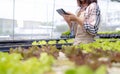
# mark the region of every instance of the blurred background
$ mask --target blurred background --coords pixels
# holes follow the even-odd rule
[[[60,38],[62,32],[64,32],[68,30],[69,29],[67,24],[64,20],[56,11],[56,9],[62,8],[66,11],[71,11],[69,12],[75,13],[78,7],[77,6],[76,0],[0,0],[0,40],[20,40],[43,39],[47,39]],[[99,32],[105,31],[115,31],[120,30],[120,0],[98,0],[98,3],[101,10],[101,20]]]

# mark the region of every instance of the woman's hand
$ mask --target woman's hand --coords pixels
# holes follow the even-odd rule
[[[64,14],[62,15],[66,21],[66,22],[71,23],[71,21],[73,21],[81,25],[83,25],[84,20],[81,19],[75,15],[69,12],[66,12],[70,15],[66,15]]]
[[[77,16],[69,12],[67,12],[69,15],[64,14],[62,15],[66,21],[76,21],[77,20]]]

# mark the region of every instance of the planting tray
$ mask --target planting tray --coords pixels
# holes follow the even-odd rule
[[[120,34],[98,34],[99,38],[120,38]]]
[[[75,38],[75,35],[62,35],[61,38]]]
[[[32,46],[33,46],[30,41],[30,43],[28,42],[18,43],[20,42],[14,43],[15,42],[9,43],[11,42],[7,43],[0,43],[0,51],[7,52],[9,52],[10,48],[18,48],[16,47],[28,48]],[[62,47],[62,45],[72,45],[72,43],[69,43],[65,44],[51,44],[57,47],[57,49],[61,49]],[[36,45],[39,47],[41,47],[41,45]],[[45,46],[44,44],[43,46]]]

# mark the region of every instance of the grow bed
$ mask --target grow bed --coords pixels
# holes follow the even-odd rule
[[[58,42],[59,40],[66,40],[66,38],[63,39],[40,39],[40,40],[14,40],[14,41],[9,40],[9,41],[0,41],[0,51],[3,51],[3,52],[9,52],[9,50],[10,48],[16,48],[16,47],[28,48],[34,45],[32,45],[32,42],[36,41],[37,43],[38,41],[43,41],[43,40],[46,41],[46,42],[53,41],[54,40]],[[49,45],[53,45],[56,46],[58,49],[61,49],[62,45],[72,45],[72,43],[64,43],[64,44],[49,44]],[[38,46],[41,47],[41,45],[37,45]],[[43,45],[45,46],[46,44]],[[48,45],[48,44],[47,45]]]

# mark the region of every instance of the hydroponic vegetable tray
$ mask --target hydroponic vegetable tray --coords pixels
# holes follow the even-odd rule
[[[48,42],[49,41],[54,41],[52,40],[58,41],[62,39],[41,39],[39,40],[18,40],[10,41],[12,40],[6,41],[0,41],[0,51],[8,52],[10,48],[14,48],[19,47],[27,48],[31,46],[32,46],[32,42],[37,41],[37,42],[41,41],[45,40],[44,41]],[[63,44],[49,44],[50,45],[55,45],[59,50],[62,46],[63,45],[72,45],[72,43],[65,43]],[[61,40],[67,40],[65,38]],[[40,45],[36,45],[40,47],[42,46]],[[47,44],[47,45],[48,45],[48,44]]]

